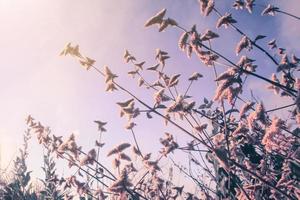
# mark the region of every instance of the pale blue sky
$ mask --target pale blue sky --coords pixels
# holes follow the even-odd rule
[[[0,138],[3,167],[13,155],[17,147],[22,141],[22,134],[26,127],[24,119],[29,113],[44,124],[50,126],[55,134],[67,136],[73,131],[79,132],[78,139],[79,143],[88,149],[93,145],[98,133],[93,120],[109,121],[106,129],[110,130],[103,136],[107,144],[104,151],[121,141],[132,141],[129,133],[122,128],[127,121],[118,118],[118,108],[114,102],[126,100],[127,96],[119,92],[111,94],[104,92],[104,80],[91,70],[87,72],[73,59],[69,57],[58,57],[59,52],[68,41],[80,45],[82,53],[94,59],[97,66],[109,65],[113,71],[120,75],[119,81],[148,102],[152,102],[151,93],[136,88],[136,82],[125,74],[131,68],[122,61],[123,51],[127,49],[149,66],[155,63],[154,58],[155,49],[160,48],[169,52],[172,59],[167,62],[167,70],[173,73],[184,73],[183,78],[187,78],[192,72],[197,71],[206,76],[194,86],[192,90],[196,100],[202,100],[203,96],[213,97],[214,84],[211,78],[211,70],[204,66],[195,56],[190,60],[177,48],[177,41],[181,33],[178,29],[169,28],[166,32],[158,33],[157,28],[152,27],[147,29],[143,27],[145,21],[151,16],[163,8],[169,9],[167,15],[175,19],[182,25],[188,28],[196,23],[200,32],[210,28],[223,36],[212,44],[218,50],[223,53],[234,61],[238,60],[233,50],[241,36],[230,29],[214,29],[217,16],[204,17],[199,14],[199,7],[196,0],[167,0],[163,1],[155,0],[150,1],[144,0],[91,0],[87,1],[71,0],[21,0],[0,0],[0,19],[1,29],[0,46],[1,62],[0,89],[1,93],[0,116]],[[289,52],[300,53],[295,49],[299,46],[300,36],[299,22],[281,15],[274,17],[260,17],[260,6],[252,17],[245,11],[230,10],[235,18],[239,21],[238,26],[252,37],[261,34],[271,36],[260,43],[267,48],[264,43],[276,37],[282,46],[287,48]],[[146,122],[143,117],[137,120],[136,134],[140,141],[143,151],[152,151],[157,152],[159,145],[158,139],[166,131],[174,131],[172,127],[165,128],[162,121],[158,119],[153,119]],[[259,73],[269,76],[274,68],[273,64],[260,53],[246,53],[251,57],[258,59]],[[31,147],[30,166],[38,171],[41,165],[42,151],[33,139]],[[282,5],[283,9],[299,15],[300,9],[298,0],[286,1],[263,1]],[[261,85],[249,78],[250,84],[258,94],[262,94]],[[225,5],[216,2],[222,13],[226,12]],[[282,103],[271,93],[275,105]],[[179,133],[175,133],[180,144],[182,140]],[[185,83],[181,89],[185,89]]]

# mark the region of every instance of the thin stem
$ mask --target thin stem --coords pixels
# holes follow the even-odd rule
[[[97,155],[96,159],[97,161],[98,162],[99,162],[100,150],[100,148],[102,147],[98,146]],[[102,132],[100,129],[99,140],[100,145],[101,144],[102,136]],[[96,167],[96,175],[98,172],[99,164],[97,162]],[[99,188],[99,184],[97,181],[97,188]]]
[[[297,16],[289,13],[281,10],[277,10],[276,12],[284,14],[289,16],[298,20],[300,20],[300,17]]]
[[[188,92],[190,88],[193,83],[194,80],[190,81],[190,82],[184,94],[185,97]]]
[[[297,104],[295,103],[287,105],[280,107],[276,108],[265,111],[265,113],[267,113],[279,110],[294,106]]]
[[[132,134],[132,135],[134,139],[135,145],[136,145],[138,150],[141,157],[144,158],[144,157],[141,150],[139,146],[134,132],[132,128],[130,129]]]
[[[163,199],[167,200],[167,198],[163,192],[161,188],[162,187],[158,187],[161,194],[162,194],[163,198]]]

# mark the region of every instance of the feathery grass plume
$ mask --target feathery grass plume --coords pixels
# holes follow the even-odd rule
[[[137,156],[141,156],[141,152],[134,146],[133,145],[132,150],[133,154]]]
[[[240,0],[235,0],[235,1],[232,6],[234,8],[237,10],[240,9],[242,10],[245,6],[245,5],[244,1]]]
[[[136,123],[132,122],[128,122],[130,123],[126,124],[125,129],[130,130],[134,128],[135,125],[136,127]]]
[[[149,160],[150,159],[152,154],[150,153],[148,153],[144,155],[143,160],[146,161],[144,160]]]
[[[286,141],[286,140],[285,136],[281,133],[281,128],[285,127],[285,125],[284,121],[277,117],[274,117],[270,126],[267,128],[265,133],[262,139],[262,144],[264,145],[267,152],[277,151],[287,151],[289,150],[283,147],[286,145],[280,145],[281,142]],[[286,153],[288,152],[284,152]]]
[[[278,53],[279,55],[283,55],[285,53],[286,49],[282,48],[278,48]]]
[[[138,85],[140,88],[143,84],[144,85],[145,82],[143,78],[141,76],[138,80]]]
[[[280,90],[280,88],[274,85],[270,85],[266,88],[273,90],[274,92],[274,94],[278,95]],[[271,79],[271,80],[275,82],[280,83],[275,73],[273,73]]]
[[[144,163],[145,167],[153,174],[154,174],[158,171],[161,171],[161,169],[158,165],[158,162],[157,161],[153,161],[145,160]]]
[[[155,103],[159,104],[163,101],[164,97],[164,95],[165,89],[160,89],[158,92],[154,93],[154,97],[153,97],[155,101]]]
[[[133,113],[134,109],[135,102],[133,100],[127,107],[123,107],[122,110],[124,113],[125,114],[129,114],[129,115]]]
[[[215,38],[217,38],[220,36],[218,34],[208,29],[207,29],[204,34],[199,38],[203,41],[211,40]]]
[[[171,76],[170,80],[169,80],[167,85],[169,86],[167,87],[172,87],[177,85],[179,81],[179,76],[180,78],[181,74],[176,74],[172,76]]]
[[[131,172],[137,172],[137,169],[135,168],[133,163],[132,162],[129,164],[125,165],[125,169],[130,173]]]
[[[255,4],[254,5],[255,0],[246,0],[246,6],[245,6],[249,13],[252,13],[253,12],[253,8]]]
[[[224,90],[221,95],[218,99],[219,100],[227,99],[229,104],[234,105],[234,99],[241,91],[241,87],[234,87],[234,88],[231,86],[230,86]]]
[[[135,75],[139,73],[139,70],[137,69],[131,71],[129,71],[128,74],[129,75],[133,78],[135,78]]]
[[[264,107],[261,101],[256,107],[254,112],[250,113],[250,114],[247,118],[248,126],[250,130],[254,130],[253,129],[257,123],[257,121],[259,121],[263,124],[266,124],[267,122],[267,116],[266,116]]]
[[[145,25],[143,26],[148,27],[152,25],[158,24],[160,25],[163,21],[163,19],[165,15],[167,10],[165,9],[163,9],[160,11],[155,15],[146,21]]]
[[[118,90],[118,89],[115,84],[111,81],[110,80],[107,84],[105,91],[110,92],[114,92],[112,91]]]
[[[282,73],[281,77],[280,84],[285,85],[289,84],[288,83],[288,78],[286,74]]]
[[[97,120],[93,121],[98,125],[98,131],[104,132],[108,131],[103,127],[108,123],[106,122],[104,122]]]
[[[34,118],[30,115],[28,115],[26,119],[26,123],[27,125],[31,124],[34,120]]]
[[[216,25],[216,28],[220,28],[222,25],[226,28],[231,24],[236,23],[238,22],[234,19],[233,19],[231,14],[229,13],[225,13],[225,15],[219,18]]]
[[[255,111],[256,115],[256,119],[260,121],[264,124],[266,124],[267,117],[265,113],[265,109],[263,103],[261,102],[258,104],[257,105]]]
[[[243,135],[247,133],[248,133],[249,130],[244,123],[240,122],[238,125],[238,127],[232,132],[232,136],[235,137],[239,137],[241,133],[242,135],[243,133]]]
[[[145,63],[145,61],[142,62],[133,64],[138,68],[136,69],[143,70],[143,66]]]
[[[204,12],[204,16],[208,16],[214,8],[215,3],[214,0],[208,0],[207,5]]]
[[[198,0],[200,6],[200,10],[202,14],[204,14],[206,9],[208,5],[208,0]]]
[[[240,119],[241,118],[245,117],[245,113],[249,111],[254,105],[256,103],[252,102],[247,102],[241,107],[239,115]]]
[[[184,105],[184,99],[182,95],[180,94],[176,97],[175,102],[173,102],[168,108],[167,106],[166,112],[170,113],[172,112],[180,114],[178,113],[181,111],[183,111]]]
[[[61,56],[65,56],[69,54],[70,54],[71,50],[72,52],[72,47],[70,42],[66,44],[64,48],[59,55]]]
[[[239,61],[238,61],[236,65],[240,67],[245,69],[246,70],[251,72],[255,72],[257,67],[258,66],[253,63],[256,60],[251,59],[246,56],[242,56]]]
[[[161,64],[157,64],[151,67],[147,68],[147,70],[152,71],[157,71],[157,70],[160,65]]]
[[[161,66],[162,65],[164,68],[165,64],[165,60],[169,59],[171,57],[167,55],[169,54],[168,53],[159,49],[156,49],[156,55],[155,57]]]
[[[172,26],[178,26],[178,25],[177,21],[172,18],[167,18],[168,24]]]
[[[184,32],[180,37],[178,42],[178,46],[180,50],[185,51],[185,49],[186,49],[189,37],[189,36],[188,32]]]
[[[241,56],[240,60],[238,61],[236,65],[240,67],[244,67],[248,64],[251,63],[251,64],[256,60],[251,59],[246,56]]]
[[[124,153],[120,153],[119,156],[120,159],[125,160],[129,162],[131,161],[131,159],[128,155]]]
[[[194,128],[197,132],[201,133],[205,130],[206,130],[208,126],[209,125],[205,123],[200,125],[194,127]]]
[[[88,70],[93,66],[96,61],[88,57],[83,57],[85,58],[80,58],[79,61],[82,66],[85,67],[86,70]]]
[[[120,177],[109,187],[109,190],[112,192],[120,194],[124,192],[128,188],[132,187],[133,185],[130,181],[126,170],[122,170]],[[127,199],[127,197],[123,196],[125,197],[121,198],[122,199]]]
[[[130,99],[124,102],[117,102],[117,103],[120,107],[124,108],[130,105],[134,100],[133,98],[131,99]]]
[[[212,66],[214,63],[219,57],[218,55],[210,52],[210,54],[205,56],[201,58],[200,58],[203,63],[208,66]]]
[[[277,48],[276,40],[274,39],[270,41],[269,40],[268,45],[270,46],[270,50],[271,49]]]
[[[236,50],[235,51],[237,56],[243,49],[247,48],[248,52],[249,51],[252,49],[252,45],[251,42],[247,36],[243,36],[241,40],[239,42],[236,47]]]
[[[178,24],[174,19],[168,18],[164,20],[163,20],[160,25],[159,30],[159,32],[161,32],[165,30],[169,25],[172,26],[177,26]]]
[[[193,51],[193,46],[192,45],[188,45],[186,49],[186,53],[188,58],[191,58]]]
[[[113,158],[112,164],[114,169],[118,168],[119,166],[120,168],[121,162],[119,159],[115,158],[114,160]]]
[[[194,72],[189,78],[188,80],[191,81],[197,81],[198,79],[203,77],[203,75],[197,72]]]
[[[258,42],[257,41],[265,38],[267,36],[261,35],[257,35],[254,40],[254,42]]]
[[[196,102],[195,101],[191,101],[193,102],[185,103],[183,106],[183,112],[191,113],[194,108],[196,104]]]
[[[232,67],[230,68],[226,71],[220,74],[215,80],[216,81],[221,81],[226,80],[233,77],[237,72],[237,69]]]
[[[300,112],[298,112],[295,117],[296,121],[297,124],[300,125]]]
[[[294,84],[295,89],[300,90],[300,78],[296,78],[295,85]]]
[[[126,115],[128,119],[129,120],[133,118],[136,118],[140,113],[140,112],[139,108],[135,108],[134,105],[135,104],[134,101],[132,101],[127,105],[129,106],[123,107],[121,105],[120,116],[120,117],[124,117],[122,116]]]
[[[229,79],[227,79],[222,82],[217,88],[216,93],[213,100],[216,101],[217,101],[221,100],[222,96],[224,95],[222,94],[226,94],[223,92],[226,92],[226,89],[231,86],[234,82],[235,81],[231,78]]]
[[[292,69],[292,68],[296,68],[298,66],[294,64],[289,61],[287,54],[283,54],[281,58],[281,60],[277,68],[277,72],[279,72]]]
[[[117,74],[112,73],[112,71],[107,67],[109,66],[104,66],[104,71],[105,79],[105,83],[111,82],[112,81],[119,76],[115,75]]]
[[[100,148],[104,146],[105,144],[106,143],[102,143],[97,140],[95,141],[95,145],[96,147],[100,147]]]
[[[130,54],[128,50],[126,48],[124,54],[123,58],[125,59],[130,56]]]
[[[292,54],[291,59],[292,64],[296,64],[295,65],[300,63],[300,58],[299,58],[294,54]]]
[[[74,56],[81,58],[82,57],[79,51],[79,45],[74,46],[76,47],[72,46],[72,44],[71,43],[67,43],[62,51],[61,50],[60,56],[65,56],[69,55]]]
[[[123,143],[119,145],[110,151],[107,155],[108,157],[114,154],[122,152],[122,151],[131,146],[129,143]]]
[[[268,4],[268,6],[262,11],[261,15],[269,15],[274,16],[277,11],[279,11],[279,8],[274,6],[270,4]]]
[[[126,48],[123,58],[124,58],[124,62],[127,63],[129,63],[131,61],[136,61],[136,58],[130,54],[128,50]]]

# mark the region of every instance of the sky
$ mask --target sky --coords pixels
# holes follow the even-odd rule
[[[108,121],[107,132],[103,136],[107,146],[103,149],[104,153],[111,147],[122,141],[132,141],[129,132],[124,130],[126,120],[118,118],[118,108],[115,102],[130,98],[121,92],[111,93],[106,93],[103,78],[93,71],[86,71],[72,57],[60,57],[59,54],[66,43],[79,44],[82,53],[96,60],[96,66],[101,67],[107,65],[120,76],[117,80],[147,102],[153,102],[151,92],[138,88],[136,82],[125,74],[132,68],[123,61],[123,54],[126,48],[141,61],[146,61],[147,67],[155,64],[154,56],[156,48],[168,51],[172,59],[168,61],[166,70],[173,73],[183,73],[182,78],[186,79],[195,71],[203,74],[204,78],[191,88],[191,93],[195,95],[195,100],[202,101],[204,96],[213,98],[215,85],[212,79],[211,69],[206,67],[194,56],[190,60],[177,48],[177,41],[182,32],[174,28],[170,28],[160,34],[156,27],[143,28],[145,21],[163,8],[167,8],[167,15],[177,20],[180,25],[189,28],[196,23],[200,33],[209,28],[223,36],[212,43],[213,47],[236,62],[240,58],[235,55],[233,49],[242,36],[230,29],[215,29],[216,16],[204,17],[200,15],[199,8],[196,0],[166,0],[162,1],[156,0],[149,1],[145,0],[91,0],[87,1],[71,0],[42,0],[38,1],[30,0],[0,0],[0,22],[1,26],[0,49],[1,58],[0,89],[0,123],[1,167],[5,168],[22,142],[22,133],[26,130],[25,117],[30,114],[45,125],[50,126],[54,134],[66,136],[75,131],[79,144],[87,150],[91,148],[99,134],[94,120]],[[300,36],[299,22],[283,15],[261,17],[259,12],[263,9],[259,6],[252,16],[245,11],[229,10],[239,22],[237,26],[253,38],[259,34],[268,35],[268,39],[260,44],[267,49],[266,42],[274,38],[289,52],[299,54]],[[144,152],[156,152],[160,147],[158,139],[167,131],[174,133],[179,143],[182,143],[182,135],[172,127],[164,127],[162,121],[156,118],[148,120],[143,117],[137,119],[136,135]],[[42,161],[42,149],[34,139],[30,142],[30,150],[29,165],[38,175]],[[263,75],[270,77],[274,69],[274,64],[264,57],[262,53],[256,52],[245,53],[256,60],[259,65],[258,72]],[[262,83],[249,78],[248,88],[252,88],[263,101],[271,97],[273,106],[281,105],[282,100],[271,93],[265,94]],[[300,13],[300,5],[298,0],[273,1],[262,1],[264,5],[269,2],[282,6],[282,10],[289,11],[296,15]],[[217,6],[222,13],[228,10],[229,2],[217,1]],[[187,82],[180,89],[184,92]],[[103,153],[103,160],[107,159]],[[153,81],[153,76],[148,78]],[[224,69],[220,68],[219,73]]]

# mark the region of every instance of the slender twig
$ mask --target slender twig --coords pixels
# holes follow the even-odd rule
[[[144,158],[144,157],[141,150],[139,146],[134,132],[132,128],[130,129],[134,140],[136,146],[138,150],[141,157]]]
[[[300,17],[297,16],[289,13],[281,10],[277,10],[276,12],[287,15],[298,20],[300,20]]]
[[[265,111],[265,113],[267,113],[279,110],[291,107],[296,105],[296,103],[294,103],[292,104],[287,105],[280,107],[276,108]]]
[[[184,96],[186,96],[190,88],[193,83],[194,80],[190,81],[190,82],[184,94]]]

